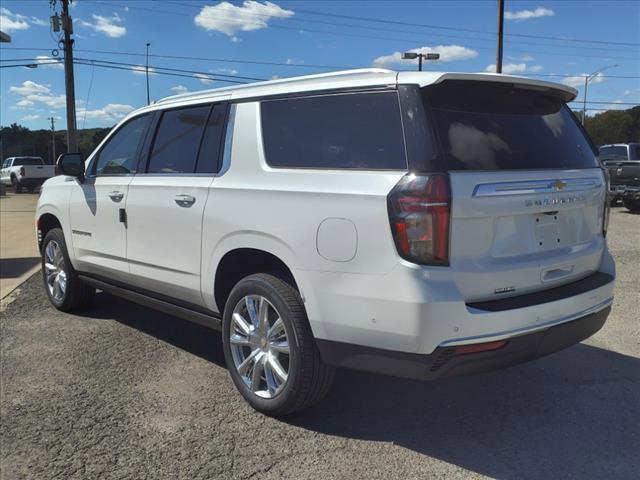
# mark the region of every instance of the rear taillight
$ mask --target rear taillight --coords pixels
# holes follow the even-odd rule
[[[23,167],[20,168],[20,173],[21,177],[25,177],[26,175],[25,168]]]
[[[448,176],[442,174],[424,175],[408,174],[401,179],[388,196],[388,208],[391,227],[397,250],[401,257],[412,262],[425,265],[449,265],[449,255],[450,206],[451,202]]]
[[[603,168],[604,178],[604,188],[605,188],[603,216],[602,231],[604,237],[606,237],[607,232],[608,228],[610,213],[610,200],[609,196],[610,186],[610,175],[608,169]]]

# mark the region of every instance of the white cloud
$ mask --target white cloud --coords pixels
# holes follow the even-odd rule
[[[640,93],[640,88],[636,89],[631,89],[625,90],[623,94],[626,96],[638,94]]]
[[[221,73],[226,73],[232,75],[236,75],[239,73],[238,70],[231,68],[218,68],[217,71]]]
[[[195,74],[194,76],[199,79],[199,80],[202,84],[209,85],[213,83],[213,81],[210,76],[203,74]]]
[[[138,65],[131,67],[132,74],[133,73],[139,75],[146,75],[146,67],[143,65]],[[154,68],[153,67],[149,67],[148,69],[149,73],[150,76],[155,75],[157,74]]]
[[[533,19],[543,17],[552,16],[556,15],[554,11],[550,9],[541,7],[538,7],[534,10],[522,10],[513,12],[511,11],[506,11],[503,17],[507,20],[515,20],[517,21]]]
[[[545,68],[541,65],[533,65],[529,67],[528,66],[527,71],[537,73],[537,72],[541,72]]]
[[[234,41],[238,40],[235,34],[240,31],[249,31],[267,28],[269,20],[276,18],[288,18],[294,15],[293,11],[282,8],[276,4],[268,1],[263,3],[251,0],[245,0],[241,6],[236,6],[226,1],[222,1],[216,5],[207,5],[203,6],[200,12],[195,16],[194,21],[196,25],[209,31],[218,31],[226,34]]]
[[[578,76],[569,76],[565,77],[561,80],[563,84],[573,87],[578,87],[583,86],[585,82],[585,78],[588,74],[584,73]],[[595,77],[589,80],[589,84],[593,84],[602,83],[605,78],[604,74],[598,73]]]
[[[50,25],[47,22],[36,17],[29,17],[16,13],[12,12],[6,8],[0,7],[0,30],[6,33],[28,29],[31,25],[46,26]]]
[[[9,88],[9,92],[22,97],[15,105],[22,108],[32,106],[36,103],[42,103],[51,108],[63,108],[66,104],[65,95],[56,95],[51,92],[50,88],[46,85],[39,84],[32,81],[28,80],[23,82],[21,86],[12,86]]]
[[[517,64],[513,63],[506,63],[508,64],[503,64],[502,69],[502,73],[506,74],[521,73],[526,72],[526,63],[521,63]],[[496,71],[496,64],[489,64],[485,69],[486,72],[492,72],[492,73]]]
[[[40,56],[36,56],[36,60],[39,66],[43,68],[47,68],[63,70],[64,66],[62,61],[63,60],[59,58],[39,55]]]
[[[122,26],[123,20],[116,12],[110,17],[93,14],[92,16],[94,23],[89,22],[82,20],[78,20],[81,25],[92,29],[97,32],[103,33],[111,38],[118,38],[123,36],[127,33],[126,27]]]
[[[15,106],[18,107],[23,108],[32,107],[34,104],[34,102],[25,98],[23,98],[17,102]]]
[[[40,115],[34,114],[30,114],[25,116],[21,119],[21,121],[28,122],[37,120],[41,118]]]
[[[94,120],[115,121],[120,120],[134,109],[131,105],[121,104],[106,104],[103,108],[91,110],[88,110],[84,108],[77,108],[77,118],[96,119]]]
[[[17,87],[12,85],[9,89],[9,92],[12,93],[23,96],[34,94],[45,94],[50,93],[49,87],[37,83],[29,80],[23,82],[21,86]]]
[[[187,93],[189,92],[188,88],[182,85],[177,85],[175,86],[170,88],[171,91],[176,93],[177,94],[182,94]]]
[[[424,53],[439,53],[440,57],[439,62],[447,62],[470,59],[478,56],[478,51],[458,45],[439,45],[432,47],[426,46],[409,50],[409,52]],[[378,57],[374,59],[373,64],[378,67],[389,67],[393,65],[415,65],[416,60],[402,60],[402,52],[397,51],[392,54]]]

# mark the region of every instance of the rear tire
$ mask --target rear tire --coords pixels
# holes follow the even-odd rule
[[[335,369],[323,363],[313,337],[299,292],[290,284],[274,275],[261,273],[245,277],[233,289],[226,303],[223,319],[223,344],[226,363],[235,386],[250,405],[258,411],[271,416],[282,416],[304,409],[320,401],[329,390],[333,380]]]
[[[41,258],[43,280],[46,294],[53,306],[59,310],[67,312],[88,306],[92,301],[95,295],[95,289],[80,280],[70,261],[63,233],[60,228],[53,228],[47,233],[43,242]]]
[[[640,200],[628,198],[623,198],[623,205],[629,210],[634,213],[640,213]]]

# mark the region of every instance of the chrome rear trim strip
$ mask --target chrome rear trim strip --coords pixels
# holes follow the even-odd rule
[[[587,178],[565,179],[552,179],[529,181],[503,182],[495,183],[479,184],[474,188],[473,197],[479,197],[534,194],[543,193],[556,193],[588,190],[604,186],[601,178],[595,177],[589,177]]]

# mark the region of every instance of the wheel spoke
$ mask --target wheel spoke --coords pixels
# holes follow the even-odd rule
[[[278,360],[278,359],[271,355],[267,358],[267,362],[272,371],[281,383],[283,383],[287,380],[288,376],[287,372],[284,369]]]
[[[290,353],[288,341],[287,340],[284,340],[280,341],[274,341],[270,342],[269,347],[270,345],[270,350],[279,353],[285,354],[289,354]]]
[[[264,370],[264,362],[261,357],[260,360],[255,360],[253,368],[251,378],[251,390],[255,392],[258,391],[261,383],[262,377]]]
[[[60,284],[60,277],[61,276],[57,275],[54,280],[53,285],[53,296],[58,299],[62,297],[62,290]]]
[[[245,299],[246,308],[248,313],[250,317],[251,323],[257,328],[259,323],[255,299],[253,297],[247,296]]]
[[[234,313],[232,317],[235,324],[236,325],[240,328],[245,335],[249,335],[251,331],[250,325],[245,321],[244,317],[238,313]]]
[[[261,353],[260,349],[255,349],[237,366],[237,370],[240,375],[245,376],[247,372],[251,366],[257,359],[256,359]]]
[[[236,333],[231,335],[230,339],[230,343],[236,345],[240,347],[245,346],[249,346],[250,344],[249,339],[245,336]]]
[[[258,328],[260,328],[263,333],[266,333],[268,329],[268,321],[269,303],[264,297],[260,297],[258,313],[258,322],[259,320]]]
[[[53,263],[54,259],[54,242],[49,242],[46,247],[45,251],[45,255],[47,260],[49,263]]]
[[[48,275],[56,272],[57,271],[57,267],[51,263],[49,262],[45,262],[44,265],[45,270],[47,274]]]
[[[284,324],[281,318],[278,318],[274,323],[269,329],[267,333],[267,337],[271,340],[275,340],[279,337],[283,336],[285,333]]]

